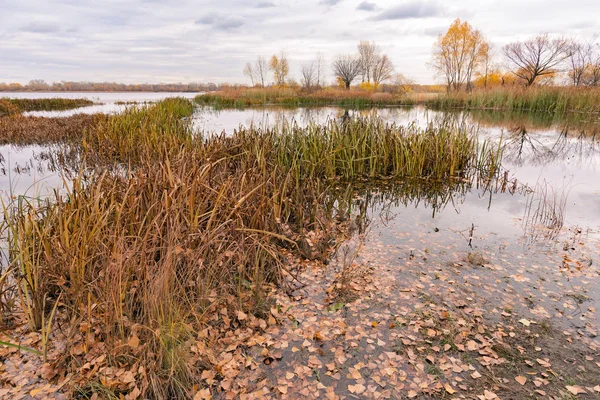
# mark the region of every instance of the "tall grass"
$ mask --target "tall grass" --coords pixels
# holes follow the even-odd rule
[[[468,131],[444,127],[423,129],[384,124],[376,119],[356,119],[302,128],[292,125],[282,130],[241,129],[230,135],[209,136],[195,135],[190,126],[191,102],[181,99],[172,99],[104,119],[85,136],[84,147],[89,161],[128,163],[130,169],[78,175],[67,186],[68,190],[41,204],[20,203],[6,208],[4,226],[8,238],[10,267],[21,294],[20,304],[33,330],[47,328],[52,316],[62,319],[66,338],[82,337],[87,348],[102,343],[110,366],[144,365],[145,374],[136,376],[145,397],[161,398],[190,397],[199,373],[207,364],[190,350],[197,334],[221,308],[239,309],[262,317],[269,308],[267,294],[271,285],[282,283],[288,268],[284,255],[301,258],[317,248],[326,255],[340,225],[346,223],[349,211],[334,208],[349,202],[335,200],[334,189],[341,180],[350,183],[363,179],[416,178],[434,182],[461,181],[472,173],[495,174],[499,160],[499,148],[476,143]],[[70,354],[71,340],[66,340],[65,360],[69,359],[74,373],[82,360]],[[102,385],[98,381],[85,386],[98,392],[109,389],[92,389]],[[135,336],[140,346],[127,345]],[[311,245],[304,239],[311,233]]]
[[[348,107],[364,107],[388,105],[415,105],[414,99],[403,94],[396,94],[354,90],[350,91],[333,89],[329,89],[313,91],[302,91],[289,88],[285,89],[267,88],[261,89],[253,88],[246,89],[229,90],[198,95],[195,99],[195,103],[220,108],[241,108],[251,106],[274,105],[283,105],[292,107],[305,106],[327,106],[325,105]]]
[[[86,99],[45,98],[35,99],[0,98],[0,116],[7,116],[29,111],[42,111],[65,110],[77,108],[94,104],[93,101]]]
[[[471,93],[452,93],[432,99],[426,102],[428,106],[441,109],[451,109],[455,108],[466,109],[485,109],[538,112],[556,113],[556,114],[577,112],[582,113],[600,113],[600,89],[594,88],[581,88],[547,87],[543,86],[526,88],[518,87],[501,88],[490,90],[478,90]]]
[[[163,153],[175,152],[185,145],[190,143],[193,137],[190,124],[187,118],[193,113],[193,106],[190,101],[182,98],[171,98],[156,104],[151,104],[140,107],[133,106],[126,109],[123,113],[109,117],[105,123],[98,124],[95,129],[86,131],[83,141],[84,149],[90,149],[93,154],[101,157],[108,161],[126,162],[157,157]]]
[[[477,164],[476,160],[482,148],[481,160],[489,160],[493,159],[485,148],[481,147],[468,130],[450,126],[430,126],[423,130],[413,125],[405,126],[385,123],[375,118],[356,118],[346,122],[330,121],[323,125],[312,124],[303,129],[293,125],[285,125],[280,129],[251,129],[241,128],[232,138],[218,137],[208,140],[209,145],[215,141],[226,141],[233,147],[256,151],[255,157],[267,156],[276,160],[277,164],[291,170],[296,170],[300,179],[343,179],[348,181],[365,178],[396,177],[394,178],[421,177],[441,180],[454,176]],[[478,168],[489,171],[490,165],[479,164]]]

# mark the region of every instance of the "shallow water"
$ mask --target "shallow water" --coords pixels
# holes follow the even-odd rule
[[[329,120],[376,114],[386,122],[424,127],[431,123],[452,123],[472,126],[477,137],[503,145],[503,164],[509,183],[517,179],[519,189],[513,194],[508,183],[506,190],[492,193],[476,186],[455,192],[445,201],[429,199],[425,188],[419,196],[407,198],[397,193],[391,195],[384,201],[373,201],[355,207],[367,207],[371,224],[356,257],[376,271],[389,270],[397,282],[417,282],[439,276],[464,282],[450,288],[465,297],[474,297],[489,305],[490,315],[499,319],[503,306],[536,321],[549,319],[566,327],[595,334],[600,318],[600,249],[600,121],[598,116],[581,116],[564,120],[545,115],[489,113],[449,113],[427,110],[423,107],[349,111],[333,107],[296,109],[272,108],[216,111],[200,109],[194,116],[195,127],[207,133],[232,132],[240,126],[275,127],[293,123],[303,126],[313,123],[325,123]],[[475,266],[468,261],[469,253],[483,256],[488,263],[484,266]]]
[[[46,146],[34,145],[23,146],[3,145],[0,148],[0,197],[4,200],[21,196],[31,199],[44,198],[52,194],[55,189],[63,187],[64,162],[73,164],[73,160],[67,160],[70,153],[67,149],[57,145]]]

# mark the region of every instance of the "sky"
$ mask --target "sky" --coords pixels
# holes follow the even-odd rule
[[[164,0],[0,0],[0,82],[27,82],[32,79],[43,79],[47,81],[111,81],[129,83],[187,82],[250,83],[243,75],[244,64],[260,55],[267,57],[284,50],[289,60],[291,77],[300,80],[300,66],[311,62],[320,51],[324,55],[331,81],[330,63],[337,54],[355,53],[359,40],[373,41],[392,59],[397,71],[421,84],[440,82],[429,65],[432,46],[438,35],[445,32],[454,19],[461,18],[483,33],[492,44],[500,62],[502,45],[544,33],[589,39],[600,32],[600,0],[466,0],[462,1],[306,0],[293,1],[271,0],[168,1]]]

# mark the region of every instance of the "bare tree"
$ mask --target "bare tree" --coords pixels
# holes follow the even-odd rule
[[[512,67],[512,73],[525,82],[526,86],[530,86],[535,82],[537,78],[553,74],[557,71],[557,67],[569,56],[570,44],[568,40],[564,38],[550,39],[547,33],[528,40],[524,42],[517,42],[506,45],[503,49],[505,55],[509,63]]]
[[[253,67],[251,63],[249,62],[247,62],[244,68],[243,74],[244,73],[251,81],[253,87],[255,84],[255,75]]]
[[[567,59],[569,66],[568,76],[574,86],[580,86],[582,83],[582,79],[593,55],[593,45],[590,43],[583,43],[572,40],[569,47]]]
[[[267,61],[265,57],[259,55],[255,61],[253,70],[254,70],[256,80],[263,88],[265,85],[265,81],[266,81],[269,68]]]
[[[317,81],[317,69],[314,62],[309,63],[311,64],[303,65],[301,71],[302,79],[301,77],[302,84],[306,89],[310,89],[316,85]]]
[[[267,75],[269,67],[267,62],[264,57],[259,55],[253,63],[247,62],[244,68],[244,73],[251,81],[253,87],[257,84],[264,88]]]
[[[568,58],[569,68],[568,76],[574,86],[596,86],[600,85],[600,45],[594,42],[598,39],[597,35],[593,40],[584,43],[573,40],[571,46]]]
[[[352,82],[362,71],[361,64],[359,59],[352,55],[338,55],[334,60],[332,64],[334,74],[341,79],[344,83],[347,90],[349,90]]]
[[[321,87],[323,83],[324,77],[324,69],[325,63],[323,55],[320,51],[319,53],[317,53],[315,69],[316,67],[316,85],[317,87]]]
[[[385,81],[390,79],[392,77],[394,70],[393,64],[387,55],[380,55],[382,56],[377,56],[372,68],[372,74],[373,82],[376,87]]]
[[[371,82],[374,67],[380,52],[379,48],[374,42],[364,41],[360,41],[358,45],[358,51],[359,59],[361,70],[362,78],[362,82]]]

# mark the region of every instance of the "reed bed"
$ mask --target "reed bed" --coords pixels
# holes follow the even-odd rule
[[[54,98],[26,99],[4,98],[0,98],[0,117],[19,114],[24,112],[33,111],[47,111],[66,110],[73,109],[85,106],[94,105],[93,101],[84,98],[76,99]]]
[[[90,115],[82,114],[78,114],[73,116],[53,118],[41,117],[24,117],[20,116],[6,117],[0,117],[0,144],[13,144],[20,145],[39,144],[63,142],[79,142],[83,137],[85,132],[91,130],[107,117],[100,114]]]
[[[477,90],[471,93],[460,92],[452,93],[429,100],[426,104],[431,107],[441,109],[486,109],[553,113],[557,114],[570,113],[600,113],[600,89],[594,88],[537,87],[524,88],[520,87],[510,87],[487,90]]]
[[[460,129],[455,126],[430,126],[424,130],[413,125],[406,126],[387,124],[376,118],[355,118],[345,122],[331,121],[323,125],[312,124],[305,128],[300,128],[294,125],[284,125],[281,130],[267,129],[241,128],[230,138],[219,136],[208,139],[208,146],[217,141],[226,143],[233,148],[255,151],[255,156],[267,156],[276,160],[277,164],[287,169],[295,169],[299,179],[355,180],[387,177],[400,178],[425,178],[441,180],[460,175],[470,169],[477,169],[493,175],[498,167],[494,151],[485,143],[479,145],[467,128]]]
[[[409,178],[432,182],[460,182],[475,174],[490,177],[498,172],[501,148],[475,142],[469,131],[443,127],[422,129],[384,124],[374,119],[355,119],[301,128],[291,124],[281,130],[238,129],[231,135],[205,136],[192,132],[189,119],[192,103],[183,99],[172,99],[104,119],[83,136],[87,161],[116,162],[129,167],[100,173],[82,172],[67,185],[67,191],[36,205],[21,198],[5,207],[4,233],[8,239],[9,265],[19,296],[18,304],[32,331],[40,331],[48,340],[63,341],[60,349],[42,352],[63,361],[77,377],[79,395],[123,396],[135,390],[131,384],[106,385],[118,371],[133,371],[137,390],[146,398],[191,397],[200,372],[217,361],[197,349],[203,329],[220,332],[243,327],[246,313],[265,320],[270,307],[268,293],[275,285],[285,285],[291,260],[305,257],[325,260],[349,218],[348,199],[341,201],[335,194],[341,182],[350,185],[358,180]],[[78,367],[85,364],[84,357],[106,355],[105,365],[91,372]],[[75,346],[85,347],[84,354],[74,351]],[[58,330],[53,319],[62,321]],[[226,324],[221,316],[230,315]]]
[[[253,106],[274,105],[283,105],[292,107],[307,106],[325,106],[358,107],[366,107],[392,105],[411,105],[415,104],[414,98],[399,94],[353,90],[349,91],[334,89],[327,89],[312,91],[303,91],[289,88],[283,89],[268,88],[262,89],[255,88],[247,89],[229,90],[198,95],[194,100],[197,104],[219,108],[241,108]]]
[[[156,104],[150,104],[139,107],[133,106],[126,109],[123,113],[109,117],[106,121],[97,125],[94,130],[89,130],[83,139],[84,149],[89,150],[92,155],[103,158],[107,162],[121,162],[138,161],[144,158],[151,158],[178,151],[183,146],[192,142],[193,137],[191,127],[188,118],[193,112],[193,106],[191,102],[182,98],[171,98]]]

